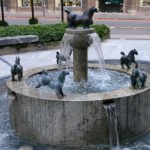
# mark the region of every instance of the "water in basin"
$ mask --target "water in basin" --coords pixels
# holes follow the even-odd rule
[[[111,70],[106,70],[102,73],[99,69],[88,69],[88,81],[84,82],[86,81],[77,82],[79,83],[74,82],[73,77],[73,71],[71,70],[69,70],[70,73],[66,78],[63,88],[63,90],[67,96],[67,93],[78,94],[98,93],[104,92],[111,91],[130,86],[130,76],[124,73]],[[41,77],[42,79],[42,74],[40,73],[41,74],[36,74],[30,77],[28,81],[29,84],[34,87],[36,86],[39,81],[40,83]],[[59,71],[49,71],[49,76],[51,76],[53,80],[56,80],[59,73]],[[52,89],[47,89],[50,90]],[[45,91],[45,88],[44,89]]]

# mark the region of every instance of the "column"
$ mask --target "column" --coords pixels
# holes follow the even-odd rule
[[[89,8],[94,6],[95,8],[96,6],[96,0],[82,0],[82,7],[83,11]]]
[[[8,11],[11,12],[16,12],[17,10],[17,0],[8,0],[7,7]]]
[[[79,82],[83,80],[87,81],[88,77],[87,72],[88,74],[88,67],[87,62],[88,52],[87,48],[83,49],[74,49],[73,52],[73,68],[74,80],[75,82]]]
[[[94,7],[92,6],[96,7],[96,0],[91,0],[93,1],[89,0],[88,1],[88,7]]]
[[[48,12],[55,11],[55,0],[47,0],[48,2],[47,3],[48,5],[47,6]]]
[[[143,0],[140,0],[140,7],[143,6]]]
[[[126,8],[128,13],[136,13],[138,9],[139,5],[139,0],[126,0]]]
[[[88,0],[82,0],[82,10],[85,11],[88,7]]]

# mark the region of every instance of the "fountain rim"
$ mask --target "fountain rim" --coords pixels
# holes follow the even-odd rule
[[[77,27],[76,29],[68,28],[66,28],[66,33],[65,31],[66,34],[79,35],[83,35],[96,33],[94,28],[90,28],[84,29],[81,27]]]
[[[54,91],[50,93],[41,89],[37,89],[31,86],[27,83],[28,78],[31,76],[40,72],[44,69],[49,70],[57,70],[58,65],[48,65],[50,66],[41,67],[28,70],[24,72],[24,74],[23,78],[20,82],[18,81],[11,81],[11,79],[10,78],[7,82],[7,86],[9,90],[17,94],[25,96],[42,100],[57,101],[66,101],[70,102],[85,101],[101,101],[105,100],[118,99],[131,96],[140,94],[145,92],[150,89],[150,76],[148,73],[147,78],[146,87],[142,89],[133,89],[131,86],[129,87],[124,88],[111,91],[109,91],[101,93],[94,93],[73,95],[68,95],[62,99],[58,99]],[[131,70],[127,71],[121,69],[120,65],[114,65],[106,64],[105,68],[107,69],[116,71],[128,74],[129,75],[131,74]],[[99,68],[99,64],[88,64],[88,68]]]

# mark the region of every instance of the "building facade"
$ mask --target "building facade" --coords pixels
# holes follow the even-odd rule
[[[92,6],[98,7],[100,11],[111,12],[115,12],[132,13],[139,12],[143,11],[150,12],[150,0],[63,0],[63,3],[64,7],[68,7],[74,10],[84,10],[89,7]],[[31,0],[5,0],[4,3],[4,10],[8,11],[9,12],[22,12],[31,11],[30,6],[31,8]],[[41,11],[42,7],[48,12],[52,12],[60,9],[61,1],[62,0],[33,0],[34,4],[35,11]]]

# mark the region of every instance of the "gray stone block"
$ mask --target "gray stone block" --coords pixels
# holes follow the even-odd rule
[[[9,45],[21,43],[31,43],[38,42],[39,41],[39,37],[35,35],[23,35],[25,36],[20,36],[6,37],[1,37],[0,39],[0,43],[1,47],[3,45]]]

